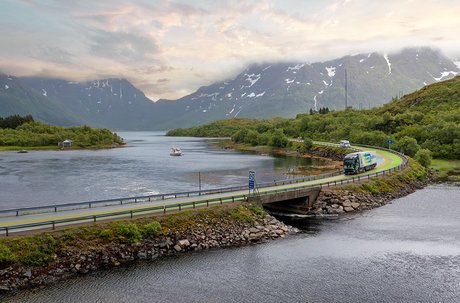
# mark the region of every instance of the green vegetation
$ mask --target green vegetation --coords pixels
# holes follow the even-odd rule
[[[460,160],[449,160],[433,159],[430,168],[436,171],[435,180],[446,182],[444,181],[455,182],[460,182]]]
[[[123,144],[123,139],[118,136],[107,129],[95,129],[88,126],[69,127],[67,128],[49,125],[34,121],[31,116],[27,116],[23,117],[16,115],[4,118],[0,118],[0,150],[23,149],[43,149],[58,148],[58,143],[68,139],[73,140],[73,148],[81,148],[104,147],[111,146],[114,144]]]
[[[248,222],[252,223],[263,218],[266,214],[262,209],[255,205],[247,205],[229,206],[223,207],[219,206],[196,210],[191,210],[159,217],[147,217],[126,221],[121,221],[106,223],[98,223],[90,226],[78,227],[72,227],[59,231],[15,238],[0,238],[0,270],[14,264],[19,264],[29,266],[39,266],[52,263],[57,256],[64,256],[69,252],[73,252],[85,250],[100,251],[112,243],[138,243],[147,239],[171,233],[179,233],[185,231],[192,231],[199,226],[212,229],[214,224],[236,224]]]
[[[287,138],[312,138],[319,141],[336,142],[343,139],[348,139],[351,143],[388,147],[387,140],[391,139],[395,142],[391,147],[414,157],[420,149],[429,150],[434,158],[460,159],[460,75],[450,80],[433,84],[425,87],[400,99],[396,99],[380,108],[365,110],[348,109],[344,111],[319,114],[299,114],[296,118],[290,119],[275,118],[262,120],[250,119],[229,119],[187,129],[178,129],[170,131],[168,135],[179,136],[231,137],[233,141],[253,145],[267,145],[277,147],[284,147],[288,145]]]

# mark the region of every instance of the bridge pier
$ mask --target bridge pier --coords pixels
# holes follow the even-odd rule
[[[316,200],[322,188],[318,188],[308,189],[304,189],[293,191],[272,194],[270,195],[262,195],[257,199],[257,203],[269,211],[281,212],[285,213],[306,214],[311,210],[313,204]]]

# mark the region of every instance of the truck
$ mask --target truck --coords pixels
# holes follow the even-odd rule
[[[361,173],[375,168],[377,164],[375,151],[361,151],[358,152],[347,154],[344,158],[343,166],[345,175]]]

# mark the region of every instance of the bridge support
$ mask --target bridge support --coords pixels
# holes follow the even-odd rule
[[[269,211],[281,212],[286,213],[306,214],[310,211],[313,204],[316,200],[321,190],[320,188],[315,188],[313,189],[305,189],[280,193],[269,195],[261,195],[258,200],[257,203],[262,206]]]

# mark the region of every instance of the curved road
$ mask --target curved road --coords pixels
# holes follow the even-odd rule
[[[96,216],[132,210],[139,211],[157,206],[163,206],[174,205],[180,203],[205,202],[206,200],[221,199],[222,203],[232,202],[232,197],[246,195],[248,190],[237,191],[191,197],[170,199],[166,201],[160,201],[142,202],[119,205],[103,206],[84,209],[66,210],[54,212],[31,214],[25,214],[18,216],[0,217],[0,229],[11,228],[19,225],[41,223],[53,221],[77,218],[87,216]],[[403,163],[402,157],[398,155],[388,151],[378,149],[358,147],[361,150],[375,150],[378,158],[378,164],[376,168],[370,171],[351,176],[341,175],[320,179],[290,184],[267,187],[258,189],[260,194],[276,190],[283,190],[316,185],[321,183],[339,181],[365,176],[397,167]],[[22,228],[18,229],[10,230],[10,232],[16,232],[37,229],[50,228],[51,224],[46,226]],[[93,222],[93,219],[89,219],[77,222],[64,223],[60,223],[59,226],[74,224],[78,223]],[[117,216],[112,216],[106,219],[112,219],[131,216],[128,214]],[[162,208],[155,211],[148,211],[148,213],[163,212]],[[209,204],[219,204],[221,201],[209,202]],[[193,206],[189,205],[182,208],[190,208]],[[141,212],[135,215],[141,215]]]

